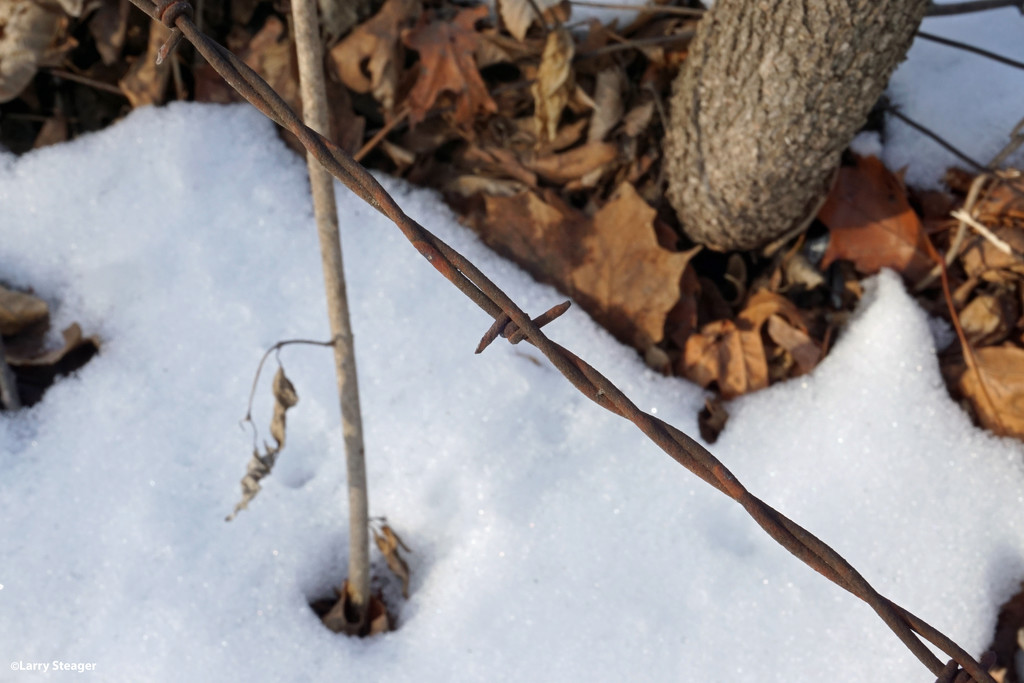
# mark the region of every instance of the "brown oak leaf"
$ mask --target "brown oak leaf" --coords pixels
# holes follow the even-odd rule
[[[1010,344],[1000,346],[975,349],[974,354],[976,367],[967,369],[959,380],[959,389],[972,404],[981,424],[997,434],[1024,438],[1024,350]]]
[[[656,212],[636,191],[631,184],[624,182],[615,191],[608,202],[592,218],[593,231],[584,240],[585,258],[571,273],[572,288],[590,313],[621,339],[642,349],[663,340],[666,316],[679,299],[681,279],[692,255],[666,250],[659,246],[654,227]]]
[[[768,367],[759,328],[751,326],[747,321],[718,320],[705,325],[699,334],[689,336],[684,349],[684,373],[687,378],[705,388],[715,381],[723,398],[728,399],[768,387]]]
[[[856,165],[840,167],[835,185],[817,216],[830,230],[830,241],[821,264],[822,270],[838,259],[851,260],[859,272],[870,274],[884,268],[892,268],[911,280],[918,280],[930,271],[933,264],[924,241],[926,240],[920,219],[910,206],[902,183],[898,177],[887,169],[877,157],[856,157]]]
[[[414,17],[419,7],[417,0],[388,0],[376,15],[353,30],[346,38],[331,49],[330,56],[339,77],[345,85],[355,92],[363,93],[370,92],[389,114],[394,111],[399,69],[402,65],[400,30],[403,23]]]
[[[403,39],[406,46],[419,52],[421,61],[420,73],[407,99],[410,109],[410,123],[415,124],[422,121],[444,92],[454,95],[455,107],[453,121],[460,126],[471,126],[479,112],[497,113],[497,105],[490,96],[480,74],[474,56],[480,35],[474,30],[475,22],[487,16],[490,10],[486,5],[460,10],[452,21],[433,20],[423,21],[414,29],[405,33]]]

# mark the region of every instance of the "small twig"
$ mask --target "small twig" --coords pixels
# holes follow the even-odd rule
[[[984,238],[990,242],[998,250],[1008,255],[1012,255],[1013,251],[1010,245],[998,237],[985,226],[965,211],[961,209],[951,212],[951,216],[966,224],[975,230]]]
[[[988,403],[994,409],[996,405],[992,400],[985,380],[978,366],[973,350],[968,341],[961,325],[955,306],[949,283],[947,270],[943,261],[929,238],[925,236],[924,242],[927,249],[932,258],[937,262],[941,269],[941,280],[943,293],[951,319],[960,342],[966,364],[976,374],[981,392]],[[1006,434],[1006,430],[997,411],[993,410],[993,414],[1001,432]]]
[[[670,35],[631,39],[625,40],[624,42],[611,45],[607,45],[588,52],[579,53],[574,57],[574,61],[584,59],[588,59],[615,52],[633,49],[639,50],[644,47],[661,46],[673,46],[677,43],[681,47],[690,43],[696,34],[696,30],[684,30]]]
[[[363,145],[353,156],[356,162],[360,161],[384,139],[384,137],[407,118],[411,110],[407,104],[403,104],[393,119],[389,121],[368,140]]]
[[[947,251],[943,262],[947,268],[958,256],[966,234],[967,225],[961,219],[958,223],[957,232]],[[983,186],[992,177],[987,174],[980,174],[973,180],[963,207],[966,212],[970,213],[973,209]],[[936,264],[930,272],[915,285],[914,292],[921,292],[932,284],[941,274],[942,265]]]
[[[1011,7],[1015,7],[1024,12],[1024,2],[1020,0],[975,0],[973,1],[943,4],[931,3],[924,16],[929,17],[949,16]]]
[[[122,90],[116,86],[85,76],[79,75],[72,72],[56,68],[49,68],[48,72],[53,76],[80,83],[105,92],[118,95],[122,97],[126,97]]]
[[[911,119],[892,106],[887,106],[885,110],[908,125],[929,137],[973,168],[977,171],[984,172],[988,170],[987,168],[957,148],[933,131]]]
[[[998,167],[1012,154],[1022,145],[1024,145],[1024,119],[1021,119],[1010,133],[1011,140],[989,163],[990,170]]]
[[[537,20],[544,31],[545,36],[550,33],[551,29],[544,16],[544,14],[534,0],[526,0],[536,15]]]
[[[571,5],[613,10],[618,10],[635,12],[639,14],[667,14],[683,16],[696,17],[702,16],[707,10],[695,8],[687,8],[664,5],[640,5],[640,6],[625,4],[596,2],[589,0],[570,0]]]
[[[2,338],[0,336],[0,406],[7,410],[17,410],[22,407],[15,377],[6,360],[5,355],[5,350]]]
[[[968,44],[920,31],[916,32],[917,37],[978,55],[1000,63],[1020,69],[1024,69],[1024,63]]]

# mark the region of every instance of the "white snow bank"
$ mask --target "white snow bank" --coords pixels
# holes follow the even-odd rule
[[[102,133],[21,157],[0,156],[0,279],[36,289],[54,305],[58,326],[73,321],[103,338],[103,351],[74,377],[59,382],[35,408],[0,418],[0,654],[13,664],[5,680],[30,681],[40,674],[14,671],[34,663],[96,663],[81,679],[110,681],[583,680],[793,681],[827,674],[831,680],[928,680],[928,674],[870,610],[775,546],[738,508],[666,457],[631,426],[579,396],[531,347],[496,344],[480,357],[471,353],[490,320],[433,271],[387,222],[342,189],[339,194],[367,437],[372,514],[385,515],[412,548],[412,596],[399,609],[399,631],[360,642],[326,632],[306,605],[343,579],[346,551],[345,484],[331,359],[325,349],[289,348],[282,356],[302,400],[289,415],[288,444],[258,499],[230,525],[222,521],[236,500],[252,441],[237,425],[261,351],[281,338],[328,338],[316,241],[302,161],[284,148],[266,121],[246,106],[176,105],[139,111]],[[754,491],[831,543],[882,591],[978,653],[991,637],[996,610],[1024,574],[1024,479],[1020,444],[976,431],[947,396],[940,380],[927,321],[890,274],[876,279],[857,319],[815,374],[738,401],[715,452]],[[686,382],[658,377],[575,308],[549,332],[618,382],[640,405],[692,433],[702,393]],[[472,258],[530,312],[542,312],[561,298],[494,255],[457,224],[435,195],[388,182],[407,211]],[[255,412],[263,434],[269,417],[268,373]]]
[[[907,57],[890,80],[887,93],[903,114],[930,129],[982,165],[987,164],[1009,142],[1012,130],[1024,117],[1024,71],[980,56],[917,37]],[[969,44],[1024,63],[1024,14],[1012,8],[948,17],[925,18],[920,31]],[[885,162],[892,169],[907,167],[906,180],[909,184],[924,187],[938,187],[943,174],[949,166],[968,167],[964,162],[932,140],[892,116],[888,116]],[[1024,163],[1024,149],[1020,149],[1005,163],[1019,168]]]

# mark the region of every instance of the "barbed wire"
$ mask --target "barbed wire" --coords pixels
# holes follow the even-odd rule
[[[673,459],[712,486],[739,503],[772,538],[806,564],[869,605],[906,646],[940,681],[968,681],[967,675],[979,683],[996,683],[983,666],[951,639],[915,615],[878,593],[842,556],[818,538],[749,492],[720,460],[684,432],[637,407],[618,387],[585,361],[544,335],[541,328],[568,309],[568,301],[533,319],[465,257],[407,215],[375,178],[346,152],[302,123],[301,119],[258,74],[222,46],[201,32],[192,21],[193,11],[187,0],[130,0],[138,8],[173,31],[157,59],[165,59],[183,36],[240,95],[274,122],[293,133],[312,155],[361,199],[390,219],[435,269],[495,320],[477,347],[478,353],[500,335],[514,344],[524,340],[535,346],[572,385],[598,405],[634,424]],[[952,658],[944,665],[921,638]]]

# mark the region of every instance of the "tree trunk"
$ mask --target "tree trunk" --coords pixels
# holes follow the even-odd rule
[[[929,0],[717,0],[701,21],[696,38],[674,86],[667,143],[668,196],[678,214],[685,232],[695,241],[719,250],[755,248],[798,228],[812,219],[827,193],[840,156],[883,91],[891,73],[906,54]]]

